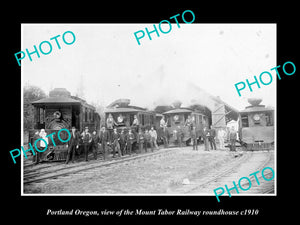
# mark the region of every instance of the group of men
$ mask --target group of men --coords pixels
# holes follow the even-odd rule
[[[225,139],[227,139],[227,135],[230,143],[230,151],[234,151],[236,150],[235,145],[237,137],[237,134],[233,126],[228,133],[224,129],[220,129],[219,128],[218,133],[211,125],[209,130],[206,126],[205,126],[200,134],[196,132],[196,127],[191,116],[188,116],[184,124],[184,126],[189,128],[188,129],[190,134],[191,140],[193,146],[193,150],[198,150],[198,137],[202,137],[204,141],[205,151],[209,151],[209,144],[212,151],[217,149],[216,142],[216,138],[218,139],[219,143],[219,149],[225,149]],[[166,127],[168,122],[166,122],[164,117],[163,115],[160,121],[160,127],[162,130],[162,137],[164,144],[165,147],[169,146],[168,145],[168,135]],[[173,132],[174,137],[175,135],[175,140],[176,140],[179,147],[182,147],[182,142],[183,134],[179,125]]]
[[[81,134],[77,132],[75,127],[72,127],[71,137],[68,143],[68,150],[67,155],[66,164],[68,164],[72,155],[72,162],[74,162],[75,154],[76,149],[79,148],[79,143],[81,142],[83,146],[84,152],[85,160],[88,161],[88,155],[89,149],[92,149],[94,158],[96,161],[99,147],[100,146],[104,161],[106,159],[111,149],[114,157],[118,154],[119,158],[120,157],[126,154],[132,155],[133,144],[136,142],[139,147],[139,153],[144,149],[146,153],[149,144],[153,153],[154,146],[158,150],[157,139],[157,133],[152,126],[148,132],[147,128],[144,133],[140,128],[138,133],[129,129],[127,133],[124,128],[119,131],[116,128],[112,129],[107,129],[104,125],[100,131],[98,135],[95,130],[91,135],[89,132],[89,128],[85,126],[85,130]]]
[[[154,148],[158,149],[157,140],[157,133],[153,126],[150,130],[145,129],[144,133],[139,127],[138,119],[136,116],[132,127],[126,131],[124,128],[119,130],[109,125],[107,129],[104,125],[98,134],[94,130],[91,135],[87,126],[81,134],[73,125],[71,132],[71,137],[67,144],[68,151],[67,152],[66,164],[70,163],[69,162],[71,158],[74,163],[76,148],[77,150],[81,144],[83,147],[85,160],[88,161],[88,153],[91,148],[95,161],[97,158],[98,150],[100,146],[104,161],[107,157],[109,152],[112,150],[113,156],[114,158],[116,154],[120,157],[126,154],[131,155],[133,148],[133,144],[137,142],[139,154],[143,151],[147,152],[149,144],[152,152]],[[217,150],[215,138],[217,137],[220,145],[220,149],[225,149],[224,140],[227,135],[229,136],[230,145],[230,150],[235,152],[235,143],[237,138],[237,134],[233,126],[228,134],[225,130],[221,129],[217,131],[211,127],[209,130],[206,126],[200,135],[204,141],[205,151],[209,151],[209,144],[212,150]],[[196,127],[192,125],[188,121],[185,125],[190,127],[190,133],[193,146],[193,150],[198,150],[198,139],[199,135],[196,131]],[[163,117],[160,122],[160,130],[162,128],[161,137],[164,143],[164,148],[168,147],[167,123]],[[41,131],[35,133],[34,139],[43,138],[45,142],[41,141],[37,143],[37,147],[43,149],[45,144],[43,143],[48,142],[47,134],[43,128]],[[179,146],[181,146],[181,136],[179,131],[177,137]],[[35,163],[39,163],[40,154],[37,154],[34,159]]]
[[[209,151],[209,144],[212,151],[213,150],[217,150],[216,142],[216,138],[218,139],[219,145],[219,149],[225,149],[225,140],[228,137],[230,144],[229,143],[230,149],[230,151],[236,151],[236,145],[237,133],[234,128],[234,127],[231,128],[228,134],[227,133],[223,128],[219,129],[218,132],[211,126],[209,130],[207,127],[204,127],[202,136],[204,141],[205,151]],[[191,134],[193,144],[193,149],[197,150],[197,141],[194,129],[193,130]]]

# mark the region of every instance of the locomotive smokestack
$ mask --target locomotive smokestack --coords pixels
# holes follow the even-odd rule
[[[182,104],[182,102],[178,100],[172,103],[175,109],[176,108],[180,108]]]
[[[262,101],[262,99],[260,98],[248,98],[248,103],[252,105],[253,106],[258,106]]]

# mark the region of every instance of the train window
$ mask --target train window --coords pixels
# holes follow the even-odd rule
[[[140,124],[143,125],[145,124],[145,115],[144,114],[140,114],[139,116]]]
[[[83,121],[87,122],[87,108],[85,108],[84,117],[85,115],[85,120]]]
[[[165,118],[167,125],[167,127],[171,127],[171,121],[169,117],[167,117]]]
[[[134,115],[132,114],[130,114],[130,125],[132,125],[134,119]]]
[[[266,126],[273,126],[274,125],[273,122],[273,114],[271,113],[266,113],[265,117],[266,119]]]
[[[40,123],[44,123],[44,114],[45,110],[43,108],[39,108],[40,110],[39,121]]]
[[[242,127],[249,127],[249,124],[248,115],[242,115],[241,117]]]
[[[154,116],[152,114],[150,117],[150,124],[153,125],[154,123]]]
[[[188,117],[188,114],[184,114],[184,121],[186,121]]]
[[[94,111],[91,111],[91,116],[90,114],[91,121],[94,121]]]
[[[148,124],[150,124],[150,119],[151,115],[147,115],[145,119],[145,123]]]

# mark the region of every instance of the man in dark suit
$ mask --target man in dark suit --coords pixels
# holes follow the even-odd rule
[[[127,152],[130,156],[132,151],[132,146],[134,142],[135,138],[135,136],[132,132],[130,128],[126,137],[127,151]]]
[[[125,151],[126,145],[126,134],[124,133],[124,129],[122,129],[120,134],[120,138],[119,142],[122,155],[125,155],[126,149]]]
[[[196,128],[195,125],[192,129],[191,133],[191,137],[193,144],[193,150],[198,150],[197,137]]]
[[[212,151],[213,149],[216,150],[216,143],[215,141],[216,131],[211,125],[210,129],[211,128],[209,131],[210,134],[209,139],[210,144]]]
[[[114,128],[112,136],[112,140],[113,154],[113,159],[115,156],[117,150],[119,157],[121,157],[120,145],[119,142],[120,138],[120,134],[118,133],[116,128]]]
[[[93,131],[92,136],[91,148],[92,148],[93,154],[95,161],[97,158],[98,146],[98,142],[99,136],[98,136],[96,131]]]
[[[101,143],[101,147],[104,160],[106,159],[107,151],[106,153],[107,149],[107,144],[108,144],[110,139],[109,138],[109,134],[105,127],[102,127],[102,129],[99,134],[99,140]]]
[[[142,153],[143,145],[144,147],[145,137],[141,129],[139,129],[139,133],[137,135],[137,141],[139,148],[139,153]]]
[[[79,144],[79,137],[77,131],[76,133],[76,128],[73,126],[72,128],[71,137],[69,141],[68,142],[68,149],[66,161],[65,163],[68,164],[69,161],[72,154],[72,163],[74,163],[75,155],[75,149],[78,148]]]
[[[202,134],[202,137],[204,140],[205,151],[209,151],[209,142],[208,138],[209,140],[210,133],[208,129],[206,128],[208,127],[204,127]]]
[[[236,144],[235,146],[237,137],[237,132],[235,131],[234,126],[232,126],[229,134],[230,142],[230,151],[236,151]]]
[[[92,141],[92,136],[89,132],[89,131],[88,127],[85,127],[85,131],[83,132],[81,136],[82,136],[83,144],[84,147],[85,161],[88,161],[88,152],[90,144]]]

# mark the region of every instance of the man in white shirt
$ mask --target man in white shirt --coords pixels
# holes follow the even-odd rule
[[[157,150],[159,149],[157,143],[157,134],[156,129],[155,131],[153,127],[152,126],[149,132],[150,136],[151,136],[151,140],[150,143],[152,151],[153,151],[153,145],[155,146]]]

